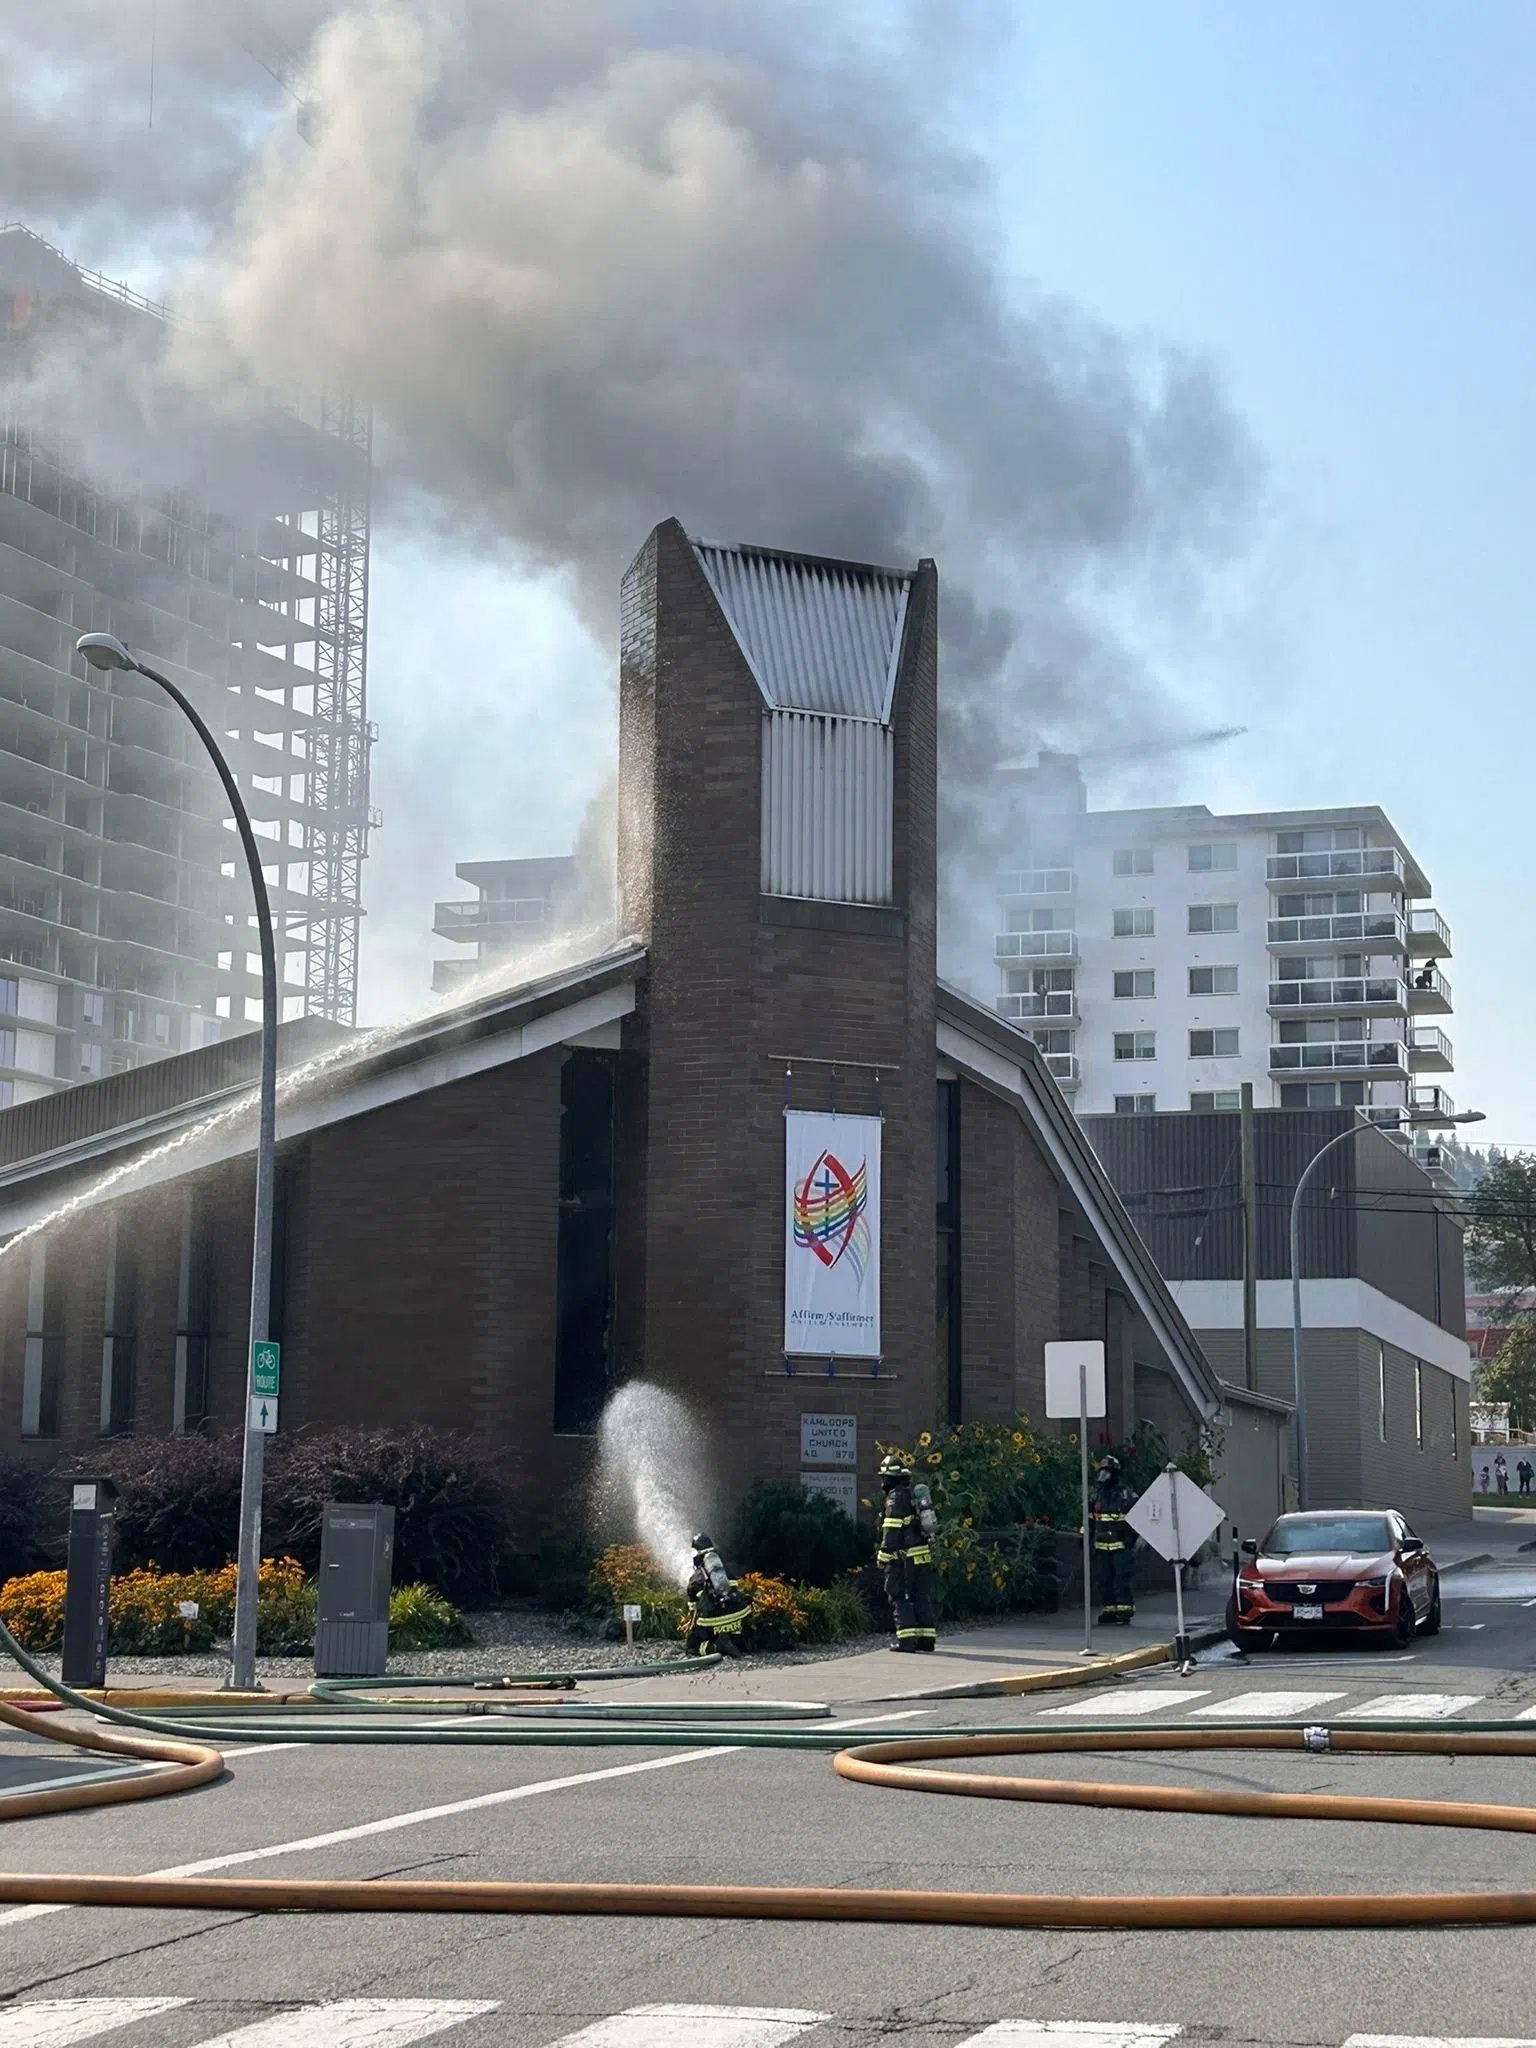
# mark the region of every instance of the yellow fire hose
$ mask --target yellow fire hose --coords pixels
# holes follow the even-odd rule
[[[299,1879],[153,1878],[78,1874],[0,1874],[0,1903],[251,1912],[477,1913],[862,1922],[1023,1929],[1276,1929],[1536,1924],[1536,1891],[1375,1894],[1090,1896],[878,1890],[785,1886]],[[970,1774],[919,1768],[942,1760],[1084,1752],[1270,1751],[1525,1756],[1536,1754],[1536,1728],[1212,1727],[949,1732],[859,1745],[835,1753],[834,1769],[849,1781],[927,1794],[1258,1818],[1331,1819],[1536,1833],[1536,1808],[1433,1800],[1255,1792]],[[31,1735],[116,1757],[166,1766],[152,1774],[0,1796],[0,1821],[161,1796],[206,1783],[225,1768],[218,1748],[163,1736],[61,1724],[0,1702],[0,1720]],[[638,1721],[632,1729],[602,1733],[635,1744],[682,1739],[678,1730]],[[755,1730],[753,1746],[803,1746],[826,1737]],[[590,1743],[594,1733],[565,1726],[551,1739]],[[721,1743],[741,1738],[716,1728],[686,1740]],[[401,1728],[398,1741],[419,1740],[420,1729]]]

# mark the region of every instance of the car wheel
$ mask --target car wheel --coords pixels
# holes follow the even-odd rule
[[[1417,1619],[1411,1594],[1405,1581],[1400,1589],[1398,1609],[1391,1638],[1397,1647],[1408,1647],[1414,1641],[1417,1630]]]
[[[1441,1593],[1438,1577],[1435,1578],[1429,1609],[1421,1627],[1421,1633],[1427,1637],[1437,1636],[1441,1629],[1442,1623]]]

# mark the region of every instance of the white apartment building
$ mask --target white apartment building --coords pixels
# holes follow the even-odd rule
[[[1383,1115],[1411,1106],[1446,1110],[1453,1049],[1439,1020],[1451,1012],[1449,928],[1428,899],[1430,883],[1385,814],[1377,807],[1219,815],[1200,805],[1090,812],[1076,756],[1044,753],[1033,767],[1008,768],[1013,860],[999,879],[997,1008],[1033,1036],[1080,1114],[1236,1109],[1244,1080],[1260,1107],[1354,1107]]]

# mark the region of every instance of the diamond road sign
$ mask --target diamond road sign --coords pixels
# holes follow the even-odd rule
[[[251,1391],[253,1395],[275,1398],[279,1392],[280,1366],[280,1345],[275,1342],[256,1342],[252,1348],[252,1360]]]
[[[1182,1471],[1160,1473],[1127,1513],[1126,1522],[1155,1550],[1170,1561],[1188,1561],[1225,1517],[1225,1510]]]
[[[273,1434],[277,1432],[278,1422],[278,1399],[274,1396],[252,1395],[249,1402],[249,1429],[264,1434]]]

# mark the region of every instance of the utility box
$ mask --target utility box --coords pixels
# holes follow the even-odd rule
[[[71,1492],[61,1676],[67,1685],[99,1688],[105,1684],[109,1637],[109,1602],[113,1560],[117,1487],[108,1479],[74,1482]]]
[[[394,1508],[380,1505],[326,1504],[323,1516],[314,1666],[317,1677],[383,1675],[387,1665],[389,1608],[392,1574]]]

